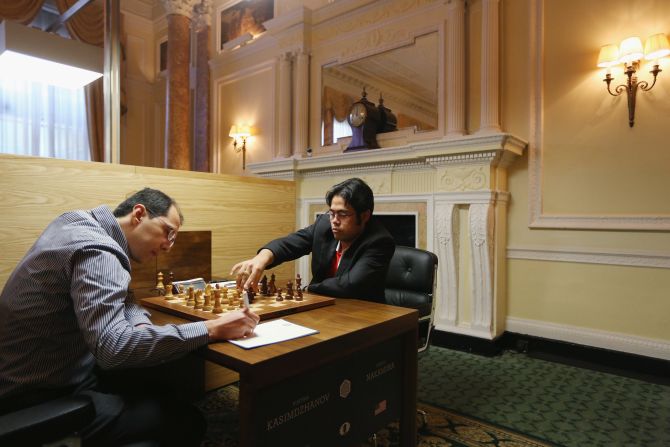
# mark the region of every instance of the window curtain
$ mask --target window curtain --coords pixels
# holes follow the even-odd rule
[[[350,108],[354,101],[353,97],[327,86],[324,89],[323,102],[324,106],[323,115],[323,145],[329,145],[333,144],[336,138],[334,135],[334,121],[343,122],[346,120]]]
[[[85,87],[85,100],[87,113],[90,148],[90,160],[95,161],[104,161],[104,113],[103,80],[99,79]],[[81,10],[65,24],[71,37],[86,43],[102,47],[104,46],[104,10],[102,2],[92,2]],[[78,0],[56,0],[55,4],[60,14],[68,10]]]
[[[74,91],[25,80],[0,80],[0,152],[46,157],[81,160],[90,160],[88,129],[84,103],[85,99],[83,89]]]
[[[19,22],[26,25],[32,22],[39,12],[45,0],[2,0],[0,3],[0,19],[5,19]]]

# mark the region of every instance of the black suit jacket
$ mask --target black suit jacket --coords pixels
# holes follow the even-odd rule
[[[395,249],[395,242],[386,229],[372,217],[367,223],[363,232],[343,254],[335,277],[327,278],[338,242],[333,236],[328,215],[322,213],[313,224],[290,235],[272,241],[264,247],[272,251],[275,259],[268,269],[311,253],[312,257],[311,263],[312,279],[308,287],[308,291],[318,294],[335,297],[357,298],[371,301],[384,302],[385,280],[391,258]]]

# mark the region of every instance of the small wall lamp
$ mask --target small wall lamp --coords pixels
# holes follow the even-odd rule
[[[246,166],[246,140],[251,134],[251,130],[250,126],[246,125],[232,125],[229,134],[230,137],[233,138],[233,144],[235,152],[242,152],[243,160],[243,171]],[[238,140],[241,140],[242,145],[238,148]]]
[[[637,37],[630,37],[622,41],[619,47],[613,44],[606,45],[601,48],[597,66],[609,69],[604,80],[607,84],[607,91],[613,96],[619,96],[625,91],[627,95],[629,118],[629,126],[634,127],[635,104],[638,87],[644,91],[649,91],[654,87],[658,74],[662,71],[659,67],[658,59],[670,55],[670,46],[665,33],[659,33],[651,36],[647,39],[643,50],[642,41]],[[653,81],[650,87],[647,81],[638,81],[636,73],[640,66],[640,62],[643,57],[648,60],[654,60],[654,68],[650,72],[653,76]],[[623,62],[627,79],[627,83],[616,86],[613,93],[610,87],[613,78],[609,70],[613,66]]]

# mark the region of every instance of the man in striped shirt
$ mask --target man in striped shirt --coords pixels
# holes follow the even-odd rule
[[[158,190],[146,188],[125,199],[113,212],[105,206],[66,213],[55,219],[45,230],[11,274],[0,296],[0,413],[36,404],[63,395],[86,393],[93,399],[97,418],[82,433],[86,444],[100,446],[150,441],[163,445],[198,445],[204,430],[204,421],[195,408],[184,406],[163,393],[152,393],[142,384],[111,380],[109,371],[165,364],[213,341],[238,338],[251,333],[260,318],[248,309],[228,314],[220,319],[176,325],[155,326],[150,322],[148,312],[135,303],[128,289],[131,277],[130,259],[141,262],[154,258],[162,251],[170,251],[184,219],[175,201]],[[130,390],[118,386],[133,385]],[[184,430],[190,423],[194,429]]]

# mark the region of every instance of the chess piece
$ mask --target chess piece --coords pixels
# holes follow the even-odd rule
[[[303,301],[303,292],[301,288],[298,288],[297,291],[296,301]]]
[[[188,296],[187,300],[186,305],[190,307],[194,307],[196,303],[195,302],[195,295],[194,290],[192,286],[189,286],[188,291]]]
[[[204,296],[204,301],[202,310],[207,312],[212,311],[213,307],[211,303],[211,285],[207,284],[205,289]]]
[[[291,300],[294,298],[293,289],[293,285],[291,281],[288,281],[286,285],[286,292],[285,299],[290,300]]]
[[[267,296],[268,294],[268,282],[266,274],[265,276],[264,274],[260,282],[260,294],[264,296]]]
[[[165,291],[165,300],[174,300],[173,289],[173,283],[174,277],[173,272],[170,272],[168,276],[168,283],[166,284]]]
[[[284,299],[282,295],[282,290],[280,287],[277,291],[276,301],[283,301]]]
[[[214,291],[214,305],[212,311],[213,313],[218,314],[222,313],[223,311],[222,307],[221,306],[221,292],[217,285],[217,286]]]
[[[179,299],[184,299],[184,301],[187,297],[187,296],[184,285],[179,285],[178,288],[178,295],[177,295]]]
[[[198,310],[202,310],[203,308],[203,291],[199,289],[195,292],[195,302],[194,309]]]
[[[165,293],[165,289],[163,281],[164,277],[163,273],[158,271],[157,276],[157,283],[155,289],[158,291],[159,295],[163,295]]]
[[[248,300],[250,305],[254,303],[255,297],[256,295],[254,291],[250,289],[250,290],[247,291]]]
[[[227,298],[228,306],[228,310],[234,310],[235,308],[235,302],[233,294],[232,293],[230,297],[228,297],[228,289],[226,288],[224,288],[224,298]]]
[[[268,294],[270,295],[274,295],[277,291],[277,289],[275,283],[275,275],[276,274],[272,273],[268,287]]]
[[[297,290],[301,290],[302,288],[302,279],[299,273],[296,276],[296,288]]]

